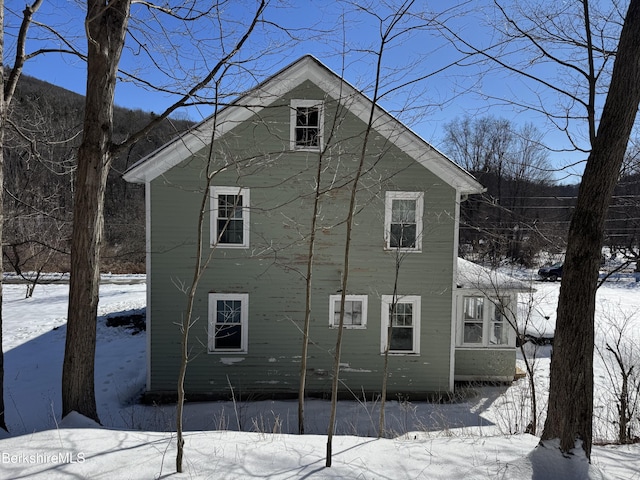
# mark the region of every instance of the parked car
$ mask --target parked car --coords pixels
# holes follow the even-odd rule
[[[552,281],[556,281],[557,279],[562,277],[563,266],[563,262],[559,262],[549,266],[544,266],[538,270],[538,274],[541,278],[541,280],[545,281],[547,280]]]

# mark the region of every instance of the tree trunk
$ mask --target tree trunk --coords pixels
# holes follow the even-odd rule
[[[298,398],[298,432],[300,435],[304,434],[304,410],[306,383],[307,364],[310,326],[312,309],[311,309],[313,269],[316,233],[321,192],[321,183],[324,151],[318,157],[318,162],[316,172],[316,183],[310,235],[309,240],[306,277],[305,286],[305,315],[304,319],[302,349]]]
[[[125,38],[131,0],[114,0],[107,3],[99,0],[87,0],[86,30],[88,38],[87,89],[86,94],[83,139],[78,152],[78,166],[74,200],[71,254],[71,273],[67,330],[62,380],[62,416],[75,411],[99,422],[95,400],[94,377],[100,253],[103,233],[103,213],[105,186],[112,158],[113,111],[116,75]]]
[[[640,0],[631,0],[621,33],[610,85],[599,126],[583,175],[568,235],[568,244],[559,299],[552,361],[548,413],[541,440],[559,438],[561,451],[568,452],[576,446],[576,441],[581,440],[586,456],[590,458],[592,442],[594,327],[595,298],[606,211],[618,177],[640,101]]]
[[[2,318],[2,284],[3,262],[2,245],[3,233],[2,228],[4,221],[3,188],[4,182],[4,173],[3,169],[4,163],[4,158],[3,154],[4,146],[4,135],[7,112],[7,107],[4,94],[5,87],[4,82],[4,1],[0,0],[0,100],[0,428],[7,430],[5,416],[4,393],[4,356],[2,346],[3,333]]]

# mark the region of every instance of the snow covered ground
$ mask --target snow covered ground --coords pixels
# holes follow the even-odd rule
[[[520,433],[528,421],[526,379],[509,386],[478,387],[462,393],[457,401],[445,404],[404,401],[390,403],[385,411],[393,438],[376,439],[378,407],[377,402],[340,401],[332,468],[324,468],[328,406],[323,400],[308,400],[306,410],[308,435],[293,435],[297,427],[296,401],[220,402],[188,404],[185,411],[186,443],[185,472],[177,478],[274,479],[309,478],[410,478],[443,479],[545,478],[580,479],[587,478],[640,479],[640,446],[594,446],[591,465],[563,458],[553,444],[537,448],[538,438]],[[145,284],[126,285],[119,283],[101,285],[96,362],[96,395],[102,427],[74,414],[60,421],[60,389],[66,318],[68,285],[60,284],[38,285],[32,298],[24,299],[25,285],[5,285],[4,294],[5,407],[10,434],[0,440],[0,478],[159,478],[175,472],[174,406],[143,406],[134,402],[145,386],[145,332],[133,335],[124,328],[107,327],[105,317],[116,312],[136,312],[145,307]],[[640,283],[623,281],[604,285],[598,292],[598,324],[604,327],[627,319],[626,336],[640,339],[640,293]],[[596,357],[596,414],[594,431],[597,438],[606,439],[613,432],[608,415],[612,407],[609,379],[604,363]],[[536,330],[553,331],[559,284],[536,283]],[[543,408],[548,384],[550,347],[544,346],[537,349],[536,380]]]

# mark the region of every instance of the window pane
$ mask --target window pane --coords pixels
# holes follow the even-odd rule
[[[405,224],[391,224],[391,230],[390,247],[395,248],[415,248],[416,244],[416,224],[409,225]]]
[[[217,312],[216,323],[241,323],[241,300],[217,300]]]
[[[412,320],[413,316],[413,304],[409,303],[397,303],[395,306],[395,312],[393,311],[393,307],[394,306],[390,305],[390,314],[392,326],[407,326],[411,327],[413,324]]]
[[[318,135],[318,128],[312,127],[298,127],[295,132],[296,138],[296,146],[319,146]]]
[[[220,195],[219,200],[218,217],[227,219],[230,218],[235,218],[237,219],[242,218],[242,195]]]
[[[482,343],[482,338],[483,326],[482,322],[465,322],[464,327],[464,343]]]
[[[508,343],[508,326],[501,322],[493,323],[491,330],[489,342],[494,345],[504,345]]]
[[[392,214],[391,223],[416,223],[416,200],[399,200],[397,199],[392,201]]]
[[[482,320],[483,316],[483,309],[484,299],[481,297],[464,297],[464,319],[466,320],[471,319]]]
[[[389,305],[389,312],[391,321],[390,344],[390,350],[395,351],[413,351],[413,336],[414,332],[413,325],[413,303],[407,303],[399,302],[394,305]]]
[[[221,232],[219,236],[219,242],[225,244],[243,244],[243,220],[236,220],[218,219],[218,231]]]
[[[345,312],[343,321],[343,325],[362,325],[362,301],[358,300],[345,300]],[[337,299],[334,303],[334,325],[338,325],[340,317],[340,301]]]
[[[390,335],[390,351],[413,351],[413,328],[409,327],[392,327]]]
[[[229,325],[216,325],[215,332],[215,349],[242,349],[241,338],[241,325],[231,324]]]

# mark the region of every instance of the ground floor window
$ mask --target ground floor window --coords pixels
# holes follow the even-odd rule
[[[419,296],[382,295],[381,320],[381,352],[385,353],[388,347],[388,352],[392,354],[417,354],[421,351],[419,350],[421,301]]]
[[[248,294],[217,294],[211,293],[209,296],[209,335],[208,348],[209,352],[227,352],[246,353],[248,345]]]
[[[514,331],[509,320],[509,316],[513,316],[510,297],[491,298],[480,295],[466,295],[459,298],[458,306],[459,316],[457,343],[460,346],[488,347],[493,346],[512,346],[515,341]]]
[[[355,329],[360,328],[366,328],[367,318],[367,295],[345,295],[345,303],[343,323],[343,327]],[[331,295],[329,309],[329,323],[331,327],[338,327],[340,318],[341,295]]]

